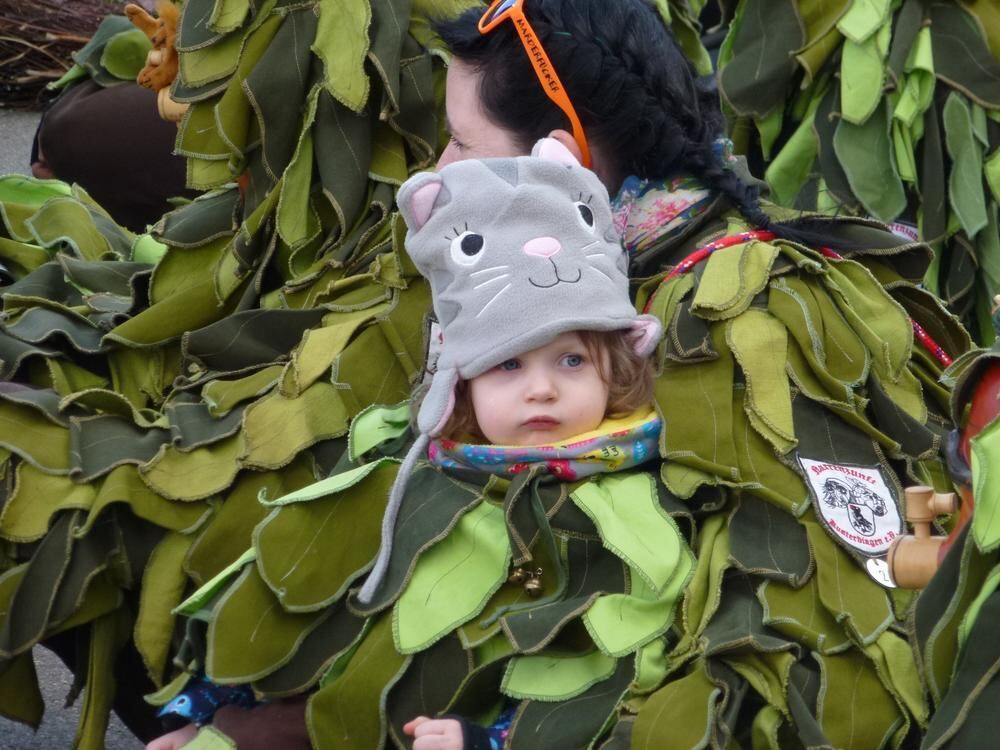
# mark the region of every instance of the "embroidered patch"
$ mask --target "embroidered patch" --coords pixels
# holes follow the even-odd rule
[[[836,464],[798,457],[803,468],[817,513],[834,537],[851,549],[867,557],[879,557],[886,553],[894,540],[904,531],[898,503],[883,476],[881,468],[877,466],[860,466]]]

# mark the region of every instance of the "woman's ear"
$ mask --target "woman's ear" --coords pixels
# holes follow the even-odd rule
[[[397,203],[407,225],[411,231],[417,231],[427,222],[433,210],[435,202],[444,185],[441,177],[438,173],[424,172],[413,176],[402,185],[397,196]]]

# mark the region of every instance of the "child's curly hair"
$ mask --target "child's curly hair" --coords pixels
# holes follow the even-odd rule
[[[602,380],[608,385],[609,391],[605,417],[622,417],[642,407],[650,405],[653,400],[655,369],[652,358],[639,356],[635,352],[627,331],[594,331],[580,330],[575,332],[579,336],[592,360],[598,364]],[[461,380],[456,388],[454,409],[441,434],[447,436],[467,436],[476,441],[486,441],[478,425],[466,381]],[[411,413],[415,418],[426,390],[423,386],[418,386],[414,393]],[[605,351],[607,355],[608,368],[603,367]]]

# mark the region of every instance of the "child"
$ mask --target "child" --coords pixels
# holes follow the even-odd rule
[[[661,334],[656,319],[636,313],[629,300],[625,267],[604,188],[557,141],[542,141],[528,158],[458,162],[435,174],[419,174],[400,188],[399,205],[409,228],[406,250],[430,285],[444,344],[415,419],[417,436],[397,471],[388,439],[371,446],[364,436],[386,410],[362,413],[352,426],[351,454],[384,456],[280,500],[255,534],[257,570],[279,601],[265,606],[255,598],[254,612],[316,613],[330,619],[279,635],[293,646],[262,671],[240,648],[263,641],[262,620],[231,609],[258,574],[251,566],[220,596],[224,580],[206,584],[198,617],[208,621],[205,667],[209,678],[225,683],[250,674],[259,693],[268,694],[272,678],[313,648],[312,661],[327,668],[308,709],[311,742],[318,747],[375,747],[387,733],[399,744],[414,736],[413,748],[578,747],[608,733],[634,687],[655,684],[666,668],[664,635],[692,567],[692,557],[668,513],[656,474],[633,470],[656,456],[661,423],[652,406],[654,368],[649,358]],[[368,569],[374,535],[364,513],[387,470],[392,478],[377,557],[356,597],[346,592]],[[353,635],[334,646],[310,637],[328,623]],[[315,553],[322,538],[336,539],[317,554],[288,556],[288,539],[307,540]],[[294,580],[316,565],[315,589],[300,601]],[[320,537],[323,527],[344,523],[336,537]],[[270,547],[271,534],[290,521],[278,545]],[[361,565],[336,562],[347,553]],[[462,718],[428,719],[446,711]],[[220,664],[213,651],[233,654]],[[267,728],[255,727],[260,743]]]

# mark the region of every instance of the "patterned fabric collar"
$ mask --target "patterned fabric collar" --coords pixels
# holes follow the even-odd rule
[[[669,178],[653,180],[643,179],[633,175],[626,178],[618,194],[612,202],[616,227],[622,236],[624,246],[631,256],[642,252],[658,240],[692,219],[704,213],[710,208],[715,193],[694,177],[686,175],[677,175]],[[735,168],[739,162],[733,153],[733,144],[729,139],[721,138],[714,142],[713,150],[717,159],[727,168]]]
[[[693,177],[680,176],[662,180],[641,179],[636,176],[628,176],[613,203],[616,227],[621,234],[623,243],[630,256],[640,253],[666,234],[707,211],[711,204],[713,193]]]
[[[428,459],[434,464],[443,468],[472,469],[502,476],[511,476],[525,471],[537,464],[545,464],[550,473],[560,479],[570,481],[598,473],[618,471],[636,466],[656,456],[662,421],[651,407],[618,419],[606,419],[596,430],[569,438],[558,443],[536,446],[507,446],[472,444],[443,439],[432,441],[428,449]]]

